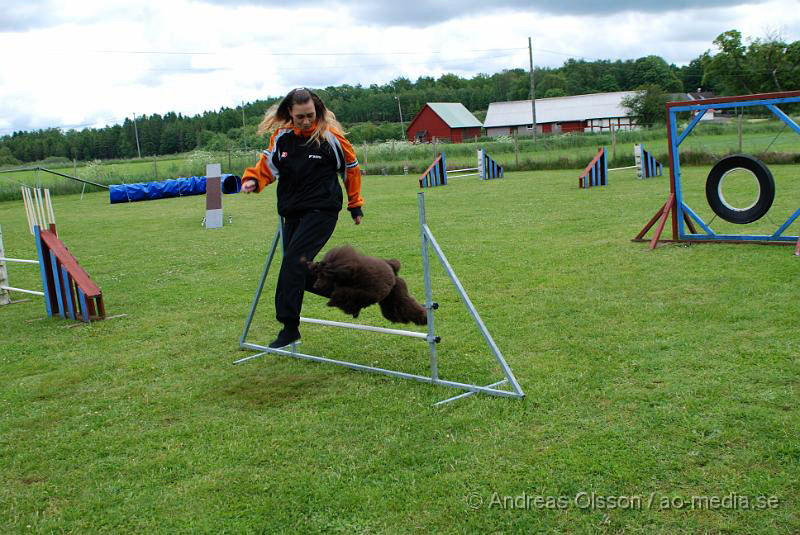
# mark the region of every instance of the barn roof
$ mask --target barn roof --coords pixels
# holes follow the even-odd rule
[[[426,103],[450,128],[456,128],[483,127],[482,123],[460,103]]]
[[[557,122],[580,121],[591,119],[619,117],[627,117],[631,113],[620,103],[624,97],[636,95],[635,91],[603,93],[536,99],[536,120],[537,124]],[[499,102],[489,104],[484,127],[486,128],[507,126],[528,125],[532,123],[531,100]]]

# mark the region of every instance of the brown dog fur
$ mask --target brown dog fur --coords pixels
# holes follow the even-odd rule
[[[328,306],[337,307],[356,318],[362,309],[377,303],[386,319],[398,323],[413,323],[420,325],[427,325],[427,311],[409,293],[405,281],[397,276],[401,263],[395,259],[387,260],[362,254],[349,245],[344,245],[330,250],[321,261],[308,263],[310,274],[315,278],[314,289],[319,294],[329,296]]]

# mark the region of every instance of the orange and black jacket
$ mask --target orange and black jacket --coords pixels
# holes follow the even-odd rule
[[[277,212],[284,217],[296,217],[313,210],[340,211],[343,203],[343,193],[337,178],[343,179],[348,199],[347,207],[353,218],[363,215],[361,207],[364,202],[360,194],[361,172],[353,147],[340,132],[332,130],[322,133],[318,143],[309,140],[308,136],[313,130],[302,131],[290,128],[283,128],[275,131],[270,140],[268,148],[264,150],[256,166],[245,170],[242,181],[253,179],[257,182],[256,192],[261,192],[268,184],[277,181]]]

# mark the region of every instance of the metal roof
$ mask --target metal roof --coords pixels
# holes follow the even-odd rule
[[[483,127],[482,123],[460,103],[426,103],[450,128]]]
[[[621,103],[623,98],[638,94],[634,91],[603,93],[536,99],[536,124],[557,122],[578,121],[593,119],[619,117],[628,117],[630,113]],[[490,103],[484,124],[484,128],[524,125],[532,124],[531,100]]]

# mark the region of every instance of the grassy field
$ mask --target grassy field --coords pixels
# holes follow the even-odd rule
[[[426,192],[429,225],[526,393],[522,401],[477,395],[434,409],[432,404],[459,391],[282,357],[268,356],[237,365],[238,341],[276,223],[273,188],[258,196],[225,196],[224,206],[233,223],[214,231],[200,227],[206,199],[195,197],[110,206],[103,192],[55,198],[59,235],[103,289],[108,314],[126,316],[86,326],[45,318],[41,299],[0,308],[0,525],[5,533],[614,533],[637,534],[722,533],[796,533],[800,531],[800,343],[795,326],[800,315],[799,259],[790,247],[721,245],[663,246],[654,251],[630,240],[667,198],[667,179],[636,180],[632,172],[612,173],[608,187],[579,192],[576,171],[515,172],[489,183],[466,178]],[[364,178],[365,221],[357,228],[345,213],[328,247],[349,242],[369,254],[399,258],[412,293],[423,296],[415,176],[379,176]],[[441,377],[487,384],[503,377],[440,266],[432,260]],[[425,344],[417,340],[304,325],[301,351],[425,375],[429,358]],[[772,166],[778,193],[769,218],[736,231],[773,228],[797,208],[800,166]],[[20,201],[0,202],[0,222],[9,256],[34,257]],[[268,343],[279,328],[273,318],[271,275],[248,340]],[[687,203],[710,220],[702,193],[706,167],[683,169]],[[303,315],[345,321],[349,319],[309,294]],[[34,268],[12,265],[9,271],[12,286],[38,287]],[[367,309],[360,321],[386,326],[376,310]]]
[[[608,133],[548,135],[536,139],[503,137],[456,144],[415,144],[397,141],[356,145],[355,149],[363,171],[371,175],[402,174],[406,168],[411,175],[422,174],[440,152],[445,152],[450,169],[476,166],[476,149],[483,148],[508,171],[582,168],[594,157],[598,146],[607,146],[610,168],[634,165],[633,146],[637,143],[644,143],[648,151],[665,165],[669,162],[666,129],[657,127],[627,132],[617,132],[615,145]],[[206,164],[220,162],[224,173],[240,174],[259,159],[259,150],[252,148],[218,152],[200,150],[185,154],[121,161],[104,161],[82,162],[64,166],[54,163],[42,166],[102,185],[152,181],[204,175]],[[770,164],[788,164],[800,162],[800,144],[796,135],[777,119],[750,119],[742,125],[742,144],[740,149],[737,123],[700,123],[681,146],[682,161],[693,163],[709,163],[720,156],[736,152],[751,154]],[[100,191],[98,187],[89,186],[41,171],[19,171],[0,174],[0,200],[21,199],[20,186],[49,187],[54,194]]]

